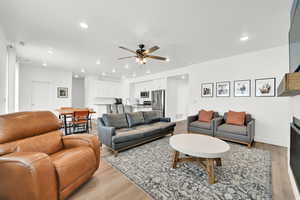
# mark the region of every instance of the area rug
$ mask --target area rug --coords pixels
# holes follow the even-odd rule
[[[272,199],[271,170],[271,153],[263,150],[252,148],[250,149],[244,146],[230,143],[231,149],[229,153],[222,158],[222,166],[216,168],[215,172],[217,180],[217,183],[210,185],[207,182],[207,172],[197,163],[179,163],[176,169],[171,169],[173,151],[169,144],[169,137],[168,137],[119,153],[117,157],[109,156],[103,158],[114,167],[118,169],[153,198],[159,200],[169,200],[173,199],[184,200],[260,200],[267,200]]]

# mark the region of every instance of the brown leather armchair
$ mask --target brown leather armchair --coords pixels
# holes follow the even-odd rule
[[[97,136],[90,134],[80,134],[64,136],[60,130],[60,123],[56,116],[52,113],[47,111],[41,111],[37,112],[21,112],[4,115],[0,115],[0,199],[11,200],[51,200],[64,199],[83,183],[89,179],[99,167],[100,157],[100,146]]]

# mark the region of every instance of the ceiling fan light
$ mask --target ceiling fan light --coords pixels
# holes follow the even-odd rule
[[[136,62],[140,62],[140,59],[138,58],[136,58]]]
[[[171,60],[168,58],[166,58],[166,61],[169,62]]]

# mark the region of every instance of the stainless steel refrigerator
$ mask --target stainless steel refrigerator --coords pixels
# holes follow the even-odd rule
[[[165,90],[156,90],[151,92],[151,98],[152,110],[158,110],[162,112],[163,118],[165,115]]]

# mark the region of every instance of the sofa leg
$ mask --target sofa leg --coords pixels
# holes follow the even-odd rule
[[[251,148],[252,146],[252,142],[247,144],[248,148]]]
[[[118,151],[114,150],[113,149],[114,157],[117,157],[118,155]]]

